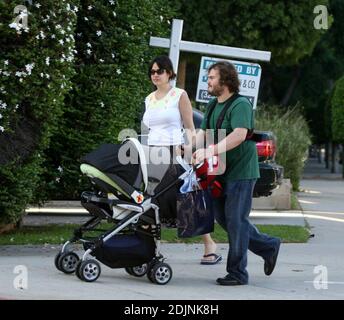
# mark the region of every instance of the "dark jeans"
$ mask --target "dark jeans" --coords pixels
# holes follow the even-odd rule
[[[278,243],[278,239],[259,232],[257,228],[249,222],[249,215],[251,210],[253,190],[257,179],[249,179],[226,182],[223,197],[214,199],[213,202],[215,217],[217,221],[227,233],[230,246],[227,261],[227,272],[234,278],[244,284],[248,284],[248,273],[246,269],[247,265],[247,250],[250,250],[264,259],[270,257],[275,251]]]

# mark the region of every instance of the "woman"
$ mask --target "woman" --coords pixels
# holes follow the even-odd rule
[[[145,112],[143,116],[143,123],[149,129],[148,138],[148,145],[155,146],[169,146],[172,156],[177,148],[184,144],[184,129],[186,129],[187,137],[188,141],[192,141],[195,131],[193,120],[192,106],[187,94],[183,89],[175,88],[171,86],[170,81],[176,78],[171,60],[166,56],[158,56],[149,64],[148,75],[156,89],[147,96],[145,100]],[[216,245],[209,233],[202,236],[204,244],[204,255],[200,264],[215,264],[221,261],[222,257],[216,254]],[[169,215],[170,221],[176,219],[176,194],[178,190],[177,188],[166,193],[161,203],[164,207],[162,211],[165,217]],[[179,172],[174,172],[175,178]],[[169,214],[165,213],[169,210]]]

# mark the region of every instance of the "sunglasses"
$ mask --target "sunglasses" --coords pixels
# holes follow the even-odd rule
[[[165,71],[165,69],[156,69],[158,70],[151,69],[150,71],[150,75],[154,75],[155,73],[159,75],[163,74]]]

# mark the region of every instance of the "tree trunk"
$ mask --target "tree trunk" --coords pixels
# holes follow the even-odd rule
[[[325,147],[325,165],[327,170],[329,167],[329,151],[330,145],[329,147],[329,142],[326,142]]]
[[[293,79],[290,84],[286,93],[283,98],[280,105],[287,106],[294,91],[299,79],[301,74],[299,66],[295,66],[294,70],[294,74]]]
[[[178,73],[177,82],[176,84],[178,88],[180,88],[185,89],[186,73],[186,68],[187,62],[185,58],[180,61],[177,72]]]
[[[321,145],[317,145],[317,153],[318,163],[321,163],[322,162],[321,155]]]
[[[344,143],[342,144],[341,157],[342,173],[342,177],[344,180]]]
[[[332,146],[331,161],[331,173],[335,173],[336,172],[335,168],[336,170],[335,166],[336,146],[334,142],[332,142]]]

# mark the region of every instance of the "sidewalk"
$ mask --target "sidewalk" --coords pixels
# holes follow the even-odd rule
[[[0,247],[0,298],[31,299],[105,299],[136,300],[156,300],[165,299],[170,301],[190,299],[209,300],[246,299],[282,300],[335,299],[342,300],[344,296],[344,275],[343,271],[344,259],[343,245],[344,241],[343,229],[344,225],[344,180],[328,178],[328,172],[324,172],[325,179],[302,179],[301,186],[306,192],[300,192],[299,197],[304,215],[315,236],[303,244],[282,244],[276,268],[270,277],[265,276],[263,270],[263,260],[249,251],[248,256],[248,271],[250,276],[249,285],[237,287],[224,287],[215,284],[215,279],[226,274],[226,257],[228,248],[228,244],[218,244],[217,252],[221,253],[224,259],[219,265],[205,266],[199,264],[203,251],[203,244],[162,244],[161,250],[173,270],[173,279],[165,286],[158,286],[150,283],[146,277],[138,278],[130,276],[122,269],[111,269],[101,264],[102,273],[97,281],[93,283],[82,282],[74,275],[65,275],[55,269],[53,259],[61,246],[4,246]],[[26,266],[28,273],[28,289],[17,290],[12,286],[16,276],[14,270],[17,265]],[[252,222],[281,221],[283,214],[292,215],[292,212],[253,212]],[[315,168],[310,160],[305,169],[305,176]],[[65,220],[68,216],[59,214],[53,217]],[[75,218],[85,218],[82,213]],[[30,219],[38,215],[29,215]],[[72,204],[68,204],[69,210]]]

